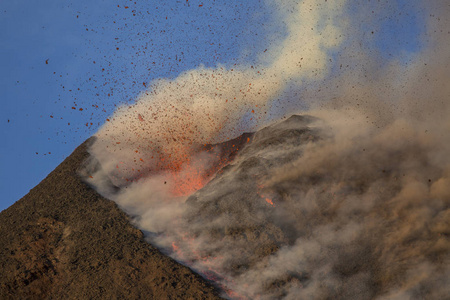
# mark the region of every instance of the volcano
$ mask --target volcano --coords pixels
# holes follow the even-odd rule
[[[439,129],[424,140],[419,126],[405,121],[380,128],[368,125],[364,120],[333,112],[321,116],[296,115],[261,129],[241,141],[238,152],[199,189],[181,197],[173,192],[172,174],[161,176],[149,173],[148,177],[116,189],[105,189],[100,185],[94,187],[116,202],[133,217],[134,224],[144,232],[147,240],[163,252],[195,271],[220,289],[222,297],[230,299],[348,299],[411,298],[443,299],[448,293],[449,256],[448,219],[450,194],[448,188],[450,181],[445,170],[448,161],[437,164],[435,160],[445,148],[441,142]],[[221,148],[218,157],[227,157],[232,142]],[[92,176],[98,182],[109,181],[108,173],[99,181],[99,172],[94,172]],[[213,164],[209,163],[199,164],[207,169]]]
[[[1,280],[1,298],[30,297],[91,298],[213,299],[221,297],[232,299],[443,299],[448,295],[449,253],[449,177],[434,160],[436,147],[430,147],[432,141],[415,135],[395,136],[397,143],[391,143],[396,127],[387,127],[375,132],[363,130],[334,119],[327,123],[315,116],[295,115],[258,131],[218,145],[206,145],[197,151],[209,153],[215,147],[214,163],[203,164],[207,180],[199,188],[181,196],[173,191],[174,184],[169,182],[174,170],[169,170],[169,177],[153,172],[124,186],[116,186],[104,172],[100,181],[102,165],[86,152],[95,139],[88,140],[26,196],[0,215],[2,247],[1,264],[5,275]],[[96,187],[92,177],[103,184]],[[100,196],[95,190],[112,200]]]

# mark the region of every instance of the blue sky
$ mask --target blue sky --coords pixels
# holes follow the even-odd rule
[[[264,1],[196,1],[192,0],[148,1],[67,1],[45,0],[37,2],[16,0],[2,3],[0,13],[0,86],[1,92],[0,129],[2,140],[1,155],[0,188],[2,195],[0,202],[0,210],[5,209],[23,196],[49,173],[81,143],[94,133],[119,104],[133,101],[151,80],[163,77],[175,78],[180,72],[202,65],[214,66],[219,63],[229,65],[255,61],[255,54],[263,51],[274,36],[283,35],[283,25],[278,23],[271,11],[264,5]],[[390,11],[379,17],[379,27],[371,46],[387,58],[420,50],[419,36],[424,26],[420,11],[410,1],[398,0],[391,5]],[[353,1],[362,5],[377,5],[375,1]],[[361,28],[371,34],[370,29],[361,24]],[[358,4],[353,9],[358,10]]]

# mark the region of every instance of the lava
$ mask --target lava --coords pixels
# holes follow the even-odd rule
[[[265,189],[265,188],[264,184],[258,184],[257,187],[257,193],[260,198],[265,199],[265,201],[269,204],[274,207],[276,206],[270,196],[269,198],[266,194],[267,191],[263,192]]]
[[[178,253],[180,251],[178,246],[177,246],[175,242],[172,242],[172,247],[174,252]]]
[[[165,163],[166,159],[162,157],[159,166],[160,170],[168,170],[172,188],[172,195],[176,197],[187,196],[202,188],[211,178],[225,166],[232,162],[232,161],[242,147],[251,141],[252,134],[246,133],[239,137],[230,141],[216,145],[205,144],[192,154],[186,151],[180,155],[176,155],[181,159],[177,159],[171,156],[166,157],[168,162]]]
[[[187,196],[200,189],[206,184],[209,179],[209,176],[207,176],[205,168],[200,165],[193,164],[189,161],[180,166],[181,170],[175,169],[170,172],[170,176],[172,181],[172,194],[175,196]]]
[[[274,204],[272,200],[268,198],[266,198],[265,201],[271,205],[274,206]]]

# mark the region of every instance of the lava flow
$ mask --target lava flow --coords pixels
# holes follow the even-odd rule
[[[194,152],[198,153],[191,156],[184,156],[178,161],[173,161],[162,168],[169,170],[169,176],[172,189],[172,195],[178,197],[187,196],[200,189],[211,179],[211,177],[232,161],[242,147],[247,143],[251,141],[252,133],[245,133],[237,138],[223,143],[214,145],[205,144],[198,150]]]

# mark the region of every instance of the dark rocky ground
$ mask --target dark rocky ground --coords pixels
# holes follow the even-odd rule
[[[89,140],[80,146],[46,178],[25,196],[0,214],[0,299],[132,299],[219,299],[216,289],[189,269],[163,254],[151,245],[144,241],[142,232],[131,225],[128,217],[112,202],[102,197],[82,181],[77,174],[77,169],[88,155],[86,150]]]

